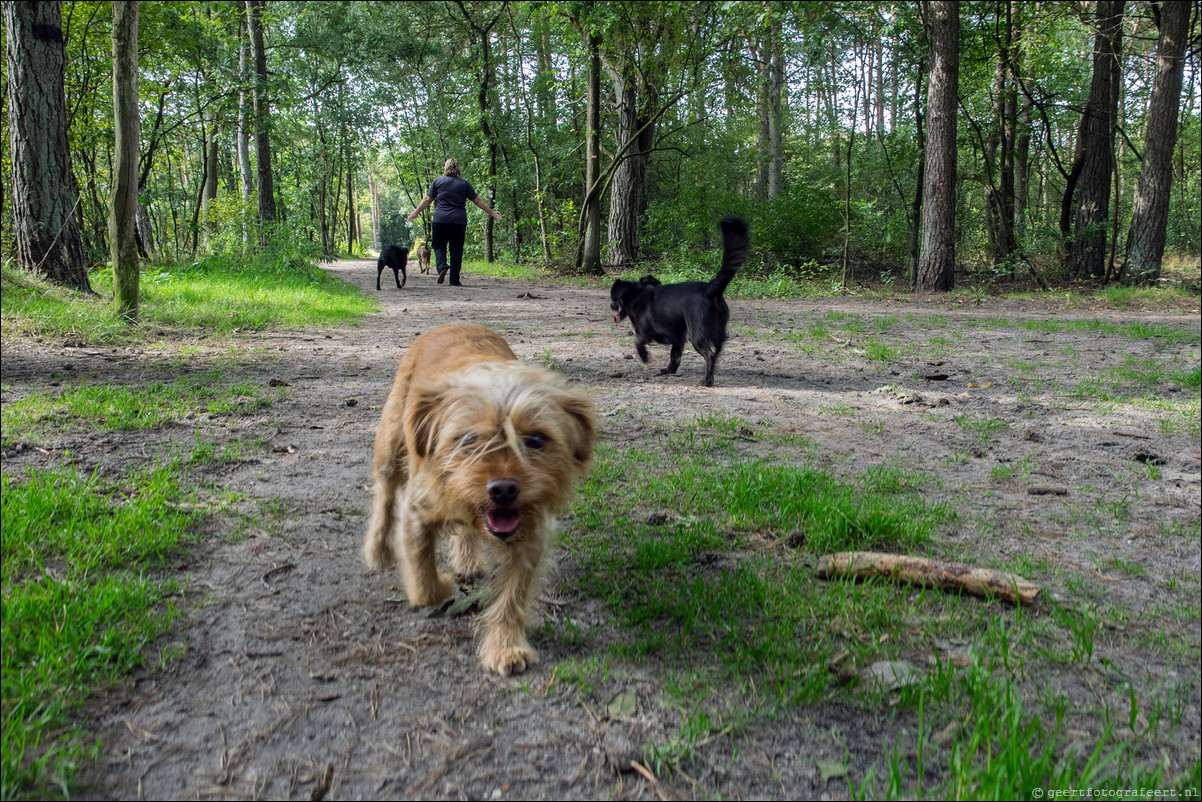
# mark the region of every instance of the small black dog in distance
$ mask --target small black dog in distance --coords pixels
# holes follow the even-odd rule
[[[382,250],[378,259],[377,290],[381,289],[381,276],[384,268],[391,268],[398,288],[402,288],[407,280],[406,266],[409,250],[395,245],[389,245]]]
[[[676,374],[686,339],[705,360],[706,370],[702,386],[712,386],[717,358],[725,342],[729,309],[723,295],[725,289],[747,257],[749,247],[748,226],[743,220],[729,218],[722,221],[724,251],[722,267],[711,282],[693,281],[666,285],[649,275],[636,282],[618,280],[611,287],[611,302],[615,323],[625,318],[631,319],[636,338],[636,349],[641,360],[648,363],[647,344],[652,342],[671,345],[669,364],[660,374]]]

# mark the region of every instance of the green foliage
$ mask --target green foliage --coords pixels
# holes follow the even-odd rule
[[[757,209],[753,219],[751,235],[756,247],[772,253],[779,262],[798,268],[808,261],[820,259],[826,250],[833,245],[841,227],[840,213],[836,202],[831,193],[803,185],[790,185],[787,189]]]

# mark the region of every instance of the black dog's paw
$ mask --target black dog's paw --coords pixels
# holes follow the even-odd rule
[[[642,362],[646,363],[649,362],[649,355],[644,345],[637,345],[636,350]]]

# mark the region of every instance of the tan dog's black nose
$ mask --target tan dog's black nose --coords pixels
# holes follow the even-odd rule
[[[492,501],[499,506],[512,506],[516,501],[520,492],[521,484],[517,479],[511,478],[491,480],[487,483],[486,488]]]

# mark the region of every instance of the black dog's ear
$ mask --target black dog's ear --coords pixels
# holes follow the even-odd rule
[[[639,286],[643,287],[650,286],[658,286],[662,283],[652,275],[648,274],[640,279]]]
[[[624,295],[629,290],[637,286],[632,282],[621,280],[616,280],[611,287],[611,299],[616,300]]]

